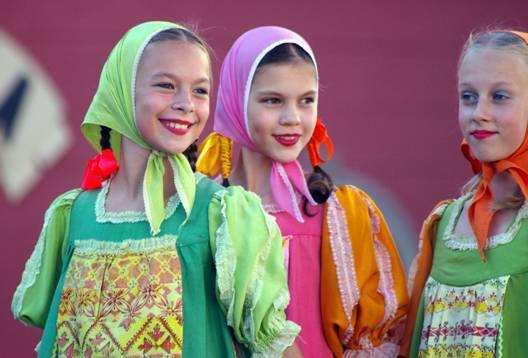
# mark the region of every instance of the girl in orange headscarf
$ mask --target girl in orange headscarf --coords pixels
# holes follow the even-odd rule
[[[528,122],[528,34],[511,31],[490,31],[469,37],[460,59],[458,74],[459,108],[459,123],[464,139],[461,148],[476,175],[464,188],[464,194],[456,200],[442,202],[436,207],[423,226],[411,300],[411,309],[401,354],[416,357],[440,356],[517,357],[526,356],[528,349],[528,307],[525,301],[528,294],[528,214],[528,146],[527,126]]]
[[[284,250],[291,301],[286,313],[288,318],[301,326],[301,332],[296,344],[304,357],[393,357],[397,355],[406,311],[407,299],[404,274],[396,246],[383,216],[370,197],[360,189],[352,186],[335,187],[320,165],[325,161],[318,153],[323,145],[331,156],[332,145],[325,126],[317,117],[318,79],[316,62],[312,50],[303,38],[288,29],[272,26],[250,30],[238,38],[227,55],[222,67],[214,120],[214,132],[203,144],[197,168],[210,176],[222,175],[224,184],[240,185],[260,195],[268,212],[275,217],[285,241]],[[297,159],[306,146],[314,169],[307,179]],[[239,160],[230,165],[233,143],[240,148]],[[250,232],[246,240],[253,240]]]

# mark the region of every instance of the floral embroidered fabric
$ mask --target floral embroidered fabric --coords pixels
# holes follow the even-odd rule
[[[501,329],[501,315],[506,288],[510,276],[497,277],[471,286],[459,287],[444,285],[429,277],[424,290],[424,319],[419,350],[419,357],[494,357]]]
[[[96,249],[90,252],[86,243],[75,249],[66,276],[61,298],[57,323],[57,353],[68,357],[83,356],[109,356],[117,354],[121,356],[166,356],[180,353],[182,348],[183,328],[181,272],[177,253],[175,249],[175,237],[166,237],[164,246],[159,240],[151,250],[135,251],[133,244],[129,250],[123,250],[123,243],[98,242]]]

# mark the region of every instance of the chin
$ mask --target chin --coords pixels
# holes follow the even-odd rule
[[[188,142],[182,143],[182,141],[178,141],[178,143],[174,143],[173,145],[165,145],[164,147],[164,151],[171,154],[183,153],[192,143],[192,141]]]
[[[297,160],[300,154],[300,150],[290,149],[278,148],[274,148],[274,150],[267,153],[265,153],[269,158],[277,162],[285,164]]]
[[[485,153],[475,153],[473,152],[474,155],[477,160],[484,163],[489,163],[498,161],[505,158],[504,156],[499,156],[495,154]]]
[[[297,160],[298,158],[298,156],[278,156],[280,157],[275,156],[270,158],[273,159],[273,160],[283,164],[289,163]]]

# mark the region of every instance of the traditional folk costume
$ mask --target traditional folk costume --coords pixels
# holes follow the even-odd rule
[[[90,190],[75,189],[57,197],[46,213],[43,228],[33,253],[27,263],[21,282],[14,295],[12,310],[16,318],[44,329],[38,356],[155,356],[214,357],[257,356],[277,356],[294,341],[300,327],[286,320],[284,311],[289,299],[282,259],[280,231],[271,217],[265,213],[257,196],[238,188],[224,188],[201,174],[194,174],[184,154],[160,153],[152,150],[139,134],[134,119],[134,81],[139,60],[150,39],[161,31],[182,26],[165,22],[148,22],[132,28],[116,45],[104,66],[98,90],[82,125],[83,134],[99,152],[100,126],[109,127],[113,151],[120,153],[121,136],[125,136],[143,148],[151,150],[143,183],[145,212],[110,212],[105,209],[110,179],[100,189]],[[111,152],[105,151],[89,162],[83,184],[84,188],[96,188],[117,168]],[[177,192],[165,204],[163,194],[164,160],[171,163]]]
[[[473,171],[482,177],[475,191],[466,194],[455,200],[449,200],[439,203],[424,223],[420,238],[420,248],[416,263],[409,318],[402,347],[402,355],[414,357],[524,357],[528,351],[528,330],[524,324],[528,321],[528,309],[525,301],[528,294],[528,239],[528,205],[524,203],[505,232],[491,236],[487,236],[494,213],[491,207],[493,199],[489,185],[494,175],[506,171],[514,178],[525,198],[528,198],[528,136],[511,156],[493,163],[481,163],[472,155],[467,142],[462,142],[462,151],[471,164]],[[455,234],[455,228],[466,203],[470,203],[468,215],[474,235],[468,237]],[[516,33],[528,42],[528,33]]]
[[[268,210],[276,219],[285,240],[284,249],[286,267],[292,300],[287,310],[287,318],[301,325],[301,333],[296,342],[305,357],[352,356],[395,356],[399,349],[398,345],[407,303],[407,297],[404,271],[395,245],[382,214],[368,195],[356,187],[346,186],[335,188],[327,203],[319,206],[309,192],[303,171],[298,162],[282,163],[272,161],[270,180],[274,203]],[[296,33],[280,27],[261,27],[243,34],[232,46],[222,66],[213,133],[203,142],[197,168],[212,178],[220,173],[224,180],[230,176],[233,143],[258,152],[248,130],[247,107],[251,84],[259,63],[266,54],[279,45],[286,43],[297,44],[309,53],[315,65],[315,58],[309,45]],[[308,148],[314,166],[322,163],[318,151],[321,144],[326,144],[331,151],[331,143],[323,124],[319,120]],[[314,216],[304,215],[301,205],[303,198],[309,202],[308,209]]]

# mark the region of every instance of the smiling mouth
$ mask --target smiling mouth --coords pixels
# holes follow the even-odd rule
[[[189,130],[193,123],[190,122],[185,120],[179,119],[167,119],[161,118],[160,121],[167,130],[176,135],[185,135]]]
[[[300,138],[300,134],[286,134],[282,135],[273,135],[274,139],[280,144],[284,146],[289,147],[294,145],[298,142]]]

